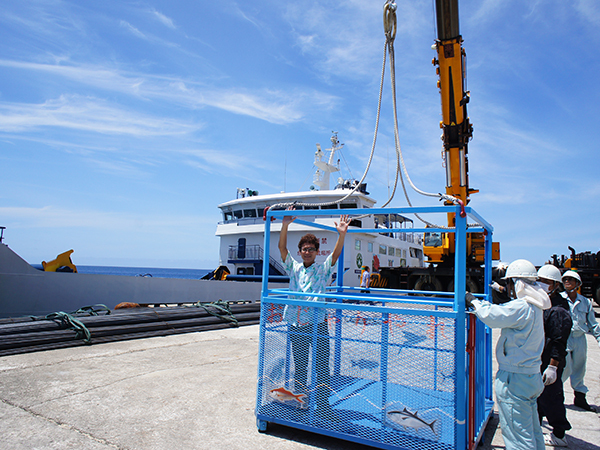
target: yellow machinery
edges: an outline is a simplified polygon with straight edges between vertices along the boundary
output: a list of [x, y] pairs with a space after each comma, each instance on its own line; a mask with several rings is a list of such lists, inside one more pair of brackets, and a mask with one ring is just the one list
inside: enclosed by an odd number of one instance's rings
[[[437, 56], [432, 62], [439, 77], [438, 86], [441, 95], [442, 111], [442, 120], [439, 127], [443, 130], [443, 153], [446, 171], [446, 194], [458, 199], [464, 206], [470, 202], [469, 196], [479, 190], [469, 188], [468, 170], [468, 141], [472, 138], [473, 128], [466, 113], [470, 92], [465, 90], [465, 52], [461, 45], [463, 41], [459, 31], [458, 0], [436, 0], [437, 32], [438, 36], [435, 45]], [[454, 233], [424, 233], [424, 253], [428, 258], [428, 263], [452, 264], [454, 260]], [[467, 260], [470, 265], [478, 265], [484, 262], [484, 235], [471, 233], [467, 243]], [[499, 243], [493, 243], [492, 255], [494, 260], [499, 260]], [[454, 227], [455, 222], [454, 214], [448, 214], [448, 227]]]
[[552, 264], [559, 268], [563, 272], [566, 270], [575, 270], [579, 275], [582, 282], [579, 291], [582, 295], [588, 298], [593, 298], [596, 303], [600, 306], [600, 251], [595, 252], [588, 251], [577, 253], [573, 247], [569, 246], [570, 254], [570, 258], [563, 255], [559, 258], [556, 254], [552, 256]]
[[[70, 269], [69, 271], [67, 268], [67, 271], [77, 272], [77, 268], [73, 263], [70, 256], [75, 250], [70, 250], [60, 254], [53, 260], [49, 262], [43, 261], [42, 264], [44, 271], [50, 271], [55, 272], [59, 269], [66, 267]], [[63, 269], [59, 271], [64, 271]]]

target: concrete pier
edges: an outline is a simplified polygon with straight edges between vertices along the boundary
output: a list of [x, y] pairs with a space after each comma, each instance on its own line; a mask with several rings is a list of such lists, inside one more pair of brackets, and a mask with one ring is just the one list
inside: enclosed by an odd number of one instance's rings
[[[273, 425], [267, 434], [257, 432], [254, 413], [259, 326], [246, 326], [241, 328], [145, 339], [1, 357], [0, 362], [0, 448], [7, 450], [34, 449], [91, 449], [96, 450], [119, 449], [159, 450], [172, 449], [336, 449], [354, 450], [371, 448], [362, 445], [286, 427]], [[567, 433], [571, 449], [600, 450], [600, 415], [574, 408], [572, 389], [567, 381], [565, 388], [568, 417], [574, 428]], [[600, 350], [595, 340], [588, 335], [589, 360], [586, 381], [589, 388], [588, 402], [600, 407]], [[496, 413], [487, 425], [484, 441], [479, 449], [505, 449]], [[546, 423], [545, 433], [551, 432]]]

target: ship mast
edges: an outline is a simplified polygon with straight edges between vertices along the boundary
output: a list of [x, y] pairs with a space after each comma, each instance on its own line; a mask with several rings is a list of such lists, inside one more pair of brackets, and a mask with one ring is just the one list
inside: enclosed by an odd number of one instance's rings
[[[334, 163], [335, 152], [343, 148], [344, 144], [340, 144], [337, 136], [337, 132], [333, 132], [331, 139], [332, 147], [323, 152], [319, 143], [316, 144], [317, 150], [315, 153], [315, 159], [314, 164], [317, 168], [313, 180], [314, 184], [318, 190], [330, 190], [330, 174], [340, 170], [339, 164], [340, 162], [338, 158], [336, 166]], [[326, 155], [324, 153], [329, 151], [330, 153], [329, 158], [327, 162], [323, 160]]]

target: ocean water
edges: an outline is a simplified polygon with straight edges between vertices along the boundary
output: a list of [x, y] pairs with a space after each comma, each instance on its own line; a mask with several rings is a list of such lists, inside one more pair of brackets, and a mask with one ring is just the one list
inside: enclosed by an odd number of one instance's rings
[[194, 279], [199, 279], [213, 270], [205, 269], [184, 269], [162, 268], [156, 268], [124, 267], [98, 266], [87, 266], [78, 264], [77, 267], [78, 273], [91, 274], [117, 275], [126, 276], [149, 276], [163, 278]]

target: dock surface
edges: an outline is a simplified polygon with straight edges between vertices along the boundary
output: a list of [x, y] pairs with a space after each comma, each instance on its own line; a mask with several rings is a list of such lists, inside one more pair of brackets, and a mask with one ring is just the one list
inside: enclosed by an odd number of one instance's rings
[[[271, 425], [268, 433], [258, 433], [254, 413], [258, 355], [259, 325], [238, 328], [143, 339], [0, 357], [0, 448], [7, 450], [34, 449], [70, 449], [74, 448], [98, 450], [116, 449], [131, 450], [198, 449], [322, 449], [357, 450], [371, 447], [278, 425]], [[572, 405], [573, 393], [567, 381], [565, 391], [568, 418], [574, 428], [567, 433], [571, 449], [600, 450], [600, 414], [580, 410]], [[588, 361], [586, 383], [590, 389], [588, 402], [600, 407], [600, 350], [595, 340], [588, 335]], [[505, 449], [495, 413], [487, 425], [483, 444], [478, 449]], [[544, 432], [549, 434], [550, 430], [544, 421]], [[494, 342], [499, 333], [494, 329]]]

